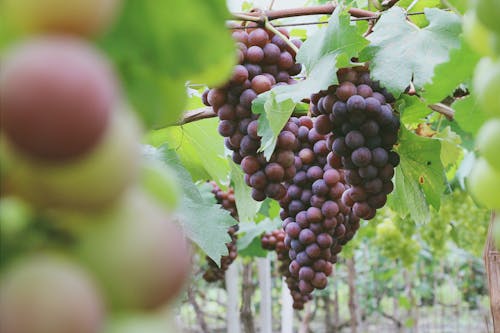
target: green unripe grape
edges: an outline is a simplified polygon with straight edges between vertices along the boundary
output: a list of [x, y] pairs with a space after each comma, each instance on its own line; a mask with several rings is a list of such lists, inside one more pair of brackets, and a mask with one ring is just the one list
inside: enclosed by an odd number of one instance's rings
[[500, 2], [497, 0], [478, 0], [476, 6], [477, 15], [480, 21], [489, 29], [498, 34], [500, 34], [500, 19], [499, 21], [500, 13]]
[[39, 32], [57, 33], [82, 35], [86, 37], [93, 36], [105, 30], [112, 22], [121, 7], [121, 0], [75, 0], [71, 1], [61, 0], [5, 0], [3, 6], [0, 6], [0, 10], [4, 10], [6, 16], [11, 24], [17, 28], [28, 33]]
[[473, 198], [479, 203], [490, 209], [500, 209], [500, 173], [490, 166], [486, 160], [482, 158], [478, 159], [469, 176], [468, 181], [468, 189]]
[[91, 214], [87, 218], [93, 222], [79, 224], [88, 227], [81, 233], [80, 242], [76, 248], [76, 254], [84, 264], [96, 277], [102, 286], [110, 305], [117, 309], [138, 310], [152, 310], [164, 305], [177, 296], [188, 277], [190, 269], [190, 252], [183, 234], [178, 226], [173, 223], [174, 216], [164, 211], [151, 197], [140, 190], [132, 188], [125, 194], [120, 202], [107, 212], [100, 214]]
[[499, 149], [500, 145], [500, 119], [491, 119], [484, 124], [480, 130], [477, 136], [476, 141], [476, 145], [480, 152], [482, 157], [486, 159], [490, 165], [492, 167], [498, 172], [500, 172], [500, 153]]
[[90, 276], [82, 268], [71, 262], [56, 255], [48, 254], [22, 258], [22, 259], [6, 270], [0, 282], [0, 332], [10, 333], [101, 333], [104, 321], [104, 305], [96, 286]]
[[493, 34], [487, 29], [484, 26], [477, 18], [475, 11], [470, 10], [464, 14], [463, 19], [463, 31], [464, 37], [467, 42], [472, 48], [474, 50], [481, 55], [486, 56], [490, 56], [494, 55], [493, 48]]
[[175, 172], [167, 165], [155, 160], [146, 160], [141, 169], [140, 181], [143, 189], [153, 197], [158, 200], [161, 205], [170, 209], [174, 210], [177, 206], [179, 202], [179, 198], [181, 197], [181, 189], [177, 181]]
[[129, 185], [135, 181], [139, 170], [140, 152], [139, 140], [140, 140], [138, 123], [131, 113], [122, 110], [114, 112], [110, 124], [101, 142], [88, 154], [84, 158], [64, 163], [43, 163], [19, 153], [4, 140], [0, 140], [0, 149], [4, 149], [4, 157], [9, 159], [10, 165], [15, 166], [9, 169], [7, 176], [12, 188], [12, 192], [36, 206], [74, 209], [95, 210], [104, 208], [117, 199]]
[[476, 68], [474, 76], [474, 92], [483, 111], [488, 115], [492, 117], [500, 117], [500, 61], [495, 61], [490, 58], [483, 58]]

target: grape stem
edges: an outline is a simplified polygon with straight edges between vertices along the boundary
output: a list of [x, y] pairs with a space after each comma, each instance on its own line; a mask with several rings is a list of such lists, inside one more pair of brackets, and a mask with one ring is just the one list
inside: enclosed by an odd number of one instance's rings
[[[204, 107], [196, 109], [190, 110], [185, 112], [180, 120], [168, 126], [180, 126], [189, 123], [201, 120], [206, 119], [217, 117], [217, 114], [214, 112], [212, 107]], [[299, 117], [305, 114], [302, 112], [295, 112], [291, 115]], [[305, 99], [301, 101], [309, 104], [309, 99]]]
[[[289, 23], [277, 24], [273, 24], [274, 27], [291, 27], [298, 26], [313, 25], [317, 25], [328, 24], [330, 21], [312, 21], [308, 22], [299, 22]], [[375, 12], [373, 16], [361, 17], [351, 17], [351, 21], [359, 21], [366, 20], [370, 21], [377, 20], [381, 15]], [[424, 15], [426, 12], [421, 11], [419, 12], [414, 12], [405, 14], [408, 16], [413, 16]], [[242, 29], [246, 29], [246, 26], [228, 26], [228, 29], [235, 30]], [[261, 22], [260, 18], [251, 17], [251, 21], [256, 22]], [[450, 11], [450, 9], [443, 9], [446, 11]], [[234, 14], [239, 15], [238, 12]], [[243, 20], [245, 19], [240, 19]]]
[[271, 24], [267, 18], [265, 20], [265, 28], [270, 31], [272, 32], [283, 40], [291, 49], [295, 54], [297, 54], [299, 50], [296, 45], [292, 43], [290, 39], [289, 39], [282, 33]]
[[[263, 17], [265, 17], [270, 21], [277, 19], [291, 17], [304, 16], [311, 15], [332, 14], [337, 6], [330, 3], [328, 4], [315, 6], [303, 7], [275, 10], [258, 11], [247, 13], [232, 13], [233, 18], [241, 20], [242, 19], [251, 21], [264, 23]], [[378, 17], [379, 14], [375, 12], [354, 8], [350, 8], [349, 13], [354, 17], [362, 18], [367, 17]], [[243, 19], [243, 16], [249, 18], [247, 19]]]

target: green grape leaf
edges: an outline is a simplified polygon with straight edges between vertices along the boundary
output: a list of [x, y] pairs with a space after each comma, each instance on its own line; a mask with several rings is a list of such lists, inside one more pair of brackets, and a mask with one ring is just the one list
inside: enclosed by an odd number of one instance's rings
[[280, 218], [274, 219], [265, 218], [265, 219], [257, 223], [253, 222], [241, 222], [239, 225], [239, 229], [238, 233], [240, 236], [238, 240], [237, 246], [239, 251], [244, 249], [250, 245], [255, 238], [258, 238], [260, 243], [260, 235], [266, 232], [269, 232], [277, 229], [281, 226], [281, 222]]
[[[412, 6], [408, 12], [408, 13], [412, 13], [421, 12], [426, 8], [432, 8], [437, 7], [441, 4], [441, 0], [420, 0], [416, 2], [413, 0], [400, 0], [397, 4], [401, 7], [407, 9], [411, 4]], [[413, 15], [407, 17], [419, 27], [423, 27], [429, 24], [429, 22], [424, 15]]]
[[180, 208], [176, 211], [179, 217], [179, 221], [189, 239], [195, 243], [212, 259], [217, 263], [220, 261], [220, 257], [229, 254], [225, 244], [231, 241], [230, 237], [227, 232], [229, 227], [238, 223], [231, 215], [218, 204], [214, 205], [212, 200], [204, 200], [197, 187], [193, 182], [190, 173], [185, 169], [175, 151], [161, 146], [157, 151], [157, 156], [161, 156], [161, 160], [172, 168], [176, 172], [177, 178], [184, 191], [184, 194], [181, 201]]
[[265, 258], [269, 253], [269, 251], [262, 248], [261, 244], [260, 237], [255, 237], [250, 243], [250, 244], [243, 249], [238, 249], [238, 256], [242, 258], [254, 258], [258, 257]]
[[224, 145], [224, 138], [217, 134], [218, 119], [213, 118], [188, 123], [181, 126], [173, 126], [150, 133], [149, 138], [149, 142], [157, 146], [167, 142], [171, 148], [174, 148], [182, 162], [190, 172], [195, 181], [200, 180], [204, 181], [209, 179], [221, 183], [226, 182], [230, 169], [229, 164], [225, 156]]
[[119, 69], [134, 107], [149, 128], [161, 128], [175, 121], [182, 111], [185, 103], [186, 96], [183, 83], [188, 79], [194, 79], [212, 85], [218, 85], [229, 77], [236, 59], [234, 43], [225, 25], [225, 20], [229, 15], [224, 1], [216, 0], [199, 0], [175, 2], [156, 0], [145, 1], [127, 0], [119, 17], [112, 29], [100, 42]]
[[413, 82], [417, 89], [422, 88], [433, 76], [435, 66], [448, 60], [450, 50], [459, 47], [459, 35], [461, 31], [461, 19], [455, 14], [434, 8], [424, 10], [426, 18], [431, 22], [427, 27], [421, 29], [407, 21], [405, 11], [399, 7], [393, 7], [384, 13], [376, 24], [372, 33], [367, 37], [371, 43], [365, 50], [362, 56], [363, 60], [370, 60], [371, 75], [375, 80], [379, 80], [381, 84], [397, 97]]
[[441, 160], [445, 168], [446, 167], [457, 164], [463, 156], [463, 150], [460, 145], [462, 141], [460, 136], [456, 133], [451, 130], [451, 127], [448, 126], [436, 134], [435, 138], [441, 140]]
[[452, 105], [452, 107], [455, 111], [455, 115], [454, 119], [463, 130], [472, 134], [475, 135], [478, 131], [487, 118], [479, 106], [473, 95], [465, 97], [455, 101]]
[[463, 14], [464, 13], [466, 12], [469, 7], [470, 0], [447, 0], [447, 4], [453, 8], [451, 9], [454, 9]]
[[258, 213], [259, 217], [266, 218], [275, 219], [280, 218], [280, 213], [281, 209], [280, 205], [278, 201], [268, 198], [262, 202], [262, 204], [261, 208]]
[[405, 124], [416, 124], [421, 123], [423, 119], [427, 117], [432, 111], [428, 107], [421, 99], [416, 96], [402, 95], [396, 102], [396, 109], [401, 113], [400, 120]]
[[251, 188], [247, 186], [244, 180], [244, 175], [241, 167], [237, 165], [231, 160], [229, 162], [231, 170], [231, 181], [233, 185], [236, 204], [240, 223], [244, 223], [248, 222], [253, 221], [260, 209], [261, 203], [254, 200], [251, 195]]
[[399, 144], [395, 150], [400, 154], [401, 160], [400, 164], [395, 171], [395, 189], [389, 200], [390, 207], [402, 216], [410, 215], [413, 220], [420, 223], [425, 223], [429, 221], [430, 217], [429, 204], [439, 210], [441, 196], [445, 188], [445, 179], [444, 168], [440, 158], [441, 150], [441, 145], [438, 140], [421, 137], [407, 130], [403, 127], [401, 133]]
[[253, 102], [252, 109], [254, 113], [260, 114], [258, 125], [258, 133], [261, 137], [261, 145], [259, 151], [263, 151], [265, 157], [269, 160], [273, 152], [277, 142], [277, 137], [287, 122], [296, 104], [292, 99], [287, 99], [281, 102], [281, 103], [276, 100], [276, 90], [273, 90], [261, 95]]
[[295, 105], [310, 95], [339, 82], [336, 73], [338, 68], [350, 66], [350, 59], [358, 54], [368, 43], [350, 22], [350, 16], [343, 6], [338, 6], [332, 15], [326, 28], [318, 30], [314, 35], [307, 39], [301, 47], [297, 55], [297, 61], [306, 67], [307, 78], [293, 85], [275, 87], [270, 91], [260, 95], [252, 104], [252, 111], [260, 115], [258, 133], [262, 138], [260, 151], [264, 152], [265, 157], [269, 159], [274, 150], [278, 135], [294, 110]]
[[461, 48], [451, 50], [450, 54], [450, 58], [447, 62], [440, 64], [435, 67], [434, 75], [432, 81], [424, 85], [424, 91], [421, 96], [430, 104], [440, 102], [448, 96], [453, 95], [453, 91], [462, 83], [468, 82], [472, 79], [475, 67], [480, 58], [478, 54], [472, 50], [466, 42], [461, 40]]

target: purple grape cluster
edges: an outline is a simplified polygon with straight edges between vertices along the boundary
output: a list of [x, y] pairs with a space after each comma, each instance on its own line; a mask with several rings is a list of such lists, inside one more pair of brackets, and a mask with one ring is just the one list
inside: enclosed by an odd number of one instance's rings
[[384, 206], [387, 200], [387, 195], [393, 191], [392, 179], [394, 175], [394, 169], [399, 163], [399, 155], [391, 149], [397, 143], [400, 121], [389, 103], [394, 101], [393, 97], [380, 87], [377, 82], [373, 82], [366, 66], [339, 70], [338, 75], [340, 84], [332, 86], [327, 90], [311, 96], [311, 113], [317, 116], [315, 128], [318, 133], [325, 134], [332, 133], [335, 137], [330, 146], [332, 152], [327, 159], [332, 167], [345, 169], [345, 181], [351, 187], [343, 193], [342, 201], [347, 206], [352, 206], [353, 213], [360, 218], [367, 220], [371, 219], [376, 215], [376, 210]]
[[[224, 279], [225, 272], [228, 268], [237, 257], [237, 236], [238, 226], [237, 224], [227, 229], [232, 241], [226, 244], [229, 254], [221, 257], [220, 267], [210, 258], [207, 255], [208, 268], [202, 277], [208, 282], [216, 282]], [[215, 182], [209, 182], [213, 187], [212, 191], [217, 201], [225, 210], [229, 211], [233, 218], [238, 219], [238, 214], [237, 212], [234, 194], [234, 190], [230, 187], [227, 191], [223, 191]]]
[[[251, 109], [252, 101], [260, 94], [269, 90], [276, 85], [297, 83], [290, 77], [300, 73], [302, 68], [300, 64], [295, 63], [295, 55], [283, 39], [264, 29], [252, 27], [235, 31], [232, 35], [237, 44], [239, 64], [235, 66], [231, 79], [224, 86], [207, 90], [202, 97], [203, 101], [207, 106], [211, 106], [220, 119], [218, 130], [220, 134], [225, 137], [225, 146], [233, 152], [233, 161], [241, 165], [246, 175], [245, 179], [247, 184], [253, 188], [252, 196], [256, 201], [261, 201], [268, 197], [278, 200], [285, 195], [285, 189], [281, 183], [290, 179], [296, 174], [293, 166], [294, 158], [294, 153], [297, 143], [294, 124], [289, 122], [279, 136], [275, 152], [268, 163], [261, 153], [257, 152], [261, 144], [261, 139], [258, 134], [258, 114], [253, 114]], [[301, 44], [301, 40], [291, 40], [298, 48]], [[284, 29], [279, 30], [288, 38], [288, 32]]]
[[343, 172], [332, 168], [327, 162], [330, 151], [328, 147], [332, 140], [332, 133], [326, 136], [318, 133], [314, 126], [315, 120], [308, 117], [291, 118], [299, 128], [298, 137], [300, 144], [295, 160], [296, 176], [286, 184], [287, 192], [284, 198], [280, 202], [282, 209], [283, 229], [286, 235], [284, 239], [285, 246], [288, 251], [288, 271], [292, 279], [297, 281], [298, 292], [292, 292], [295, 308], [301, 309], [304, 303], [311, 299], [311, 293], [316, 289], [324, 289], [327, 284], [327, 277], [332, 273], [332, 266], [337, 260], [337, 255], [342, 249], [342, 245], [352, 238], [359, 227], [359, 219], [351, 214], [351, 208], [342, 201], [343, 194], [348, 187], [344, 183]]

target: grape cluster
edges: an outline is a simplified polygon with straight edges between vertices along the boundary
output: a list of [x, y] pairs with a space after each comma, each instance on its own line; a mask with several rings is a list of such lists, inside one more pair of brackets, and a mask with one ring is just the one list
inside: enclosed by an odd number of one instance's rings
[[390, 103], [394, 101], [393, 97], [380, 87], [377, 82], [371, 81], [368, 69], [364, 67], [359, 67], [339, 70], [338, 75], [340, 84], [332, 86], [327, 90], [311, 96], [311, 113], [318, 116], [315, 125], [316, 132], [323, 134], [332, 133], [335, 137], [330, 147], [332, 151], [328, 158], [330, 165], [335, 168], [341, 168], [345, 170], [345, 182], [351, 186], [343, 195], [342, 200], [345, 205], [352, 206], [353, 213], [360, 218], [367, 220], [374, 218], [377, 209], [383, 207], [387, 200], [387, 195], [393, 191], [392, 179], [394, 175], [394, 169], [399, 163], [399, 155], [392, 150], [398, 139], [398, 133], [400, 126], [400, 120], [394, 113]]
[[[207, 256], [208, 268], [202, 277], [208, 282], [216, 282], [224, 279], [225, 272], [232, 263], [237, 258], [237, 236], [236, 234], [239, 228], [238, 224], [227, 229], [232, 241], [226, 244], [229, 254], [221, 257], [220, 268], [212, 259]], [[209, 182], [213, 187], [212, 191], [217, 201], [225, 210], [229, 211], [233, 218], [238, 219], [238, 215], [234, 195], [234, 191], [231, 187], [227, 191], [223, 191], [215, 182]]]
[[289, 268], [291, 261], [289, 254], [289, 248], [285, 244], [285, 239], [286, 235], [284, 229], [278, 229], [271, 232], [264, 233], [261, 237], [261, 247], [270, 251], [275, 251], [277, 255], [277, 258], [280, 264], [278, 270], [284, 277], [293, 299], [294, 300], [293, 305], [295, 309], [303, 309], [305, 303], [313, 298], [310, 294], [304, 295], [301, 292], [299, 288], [299, 280], [290, 273]]
[[330, 145], [333, 138], [331, 134], [325, 136], [318, 133], [314, 126], [315, 121], [309, 117], [291, 118], [299, 128], [298, 135], [300, 148], [297, 153], [295, 160], [296, 174], [292, 180], [286, 184], [287, 194], [280, 202], [282, 209], [283, 229], [286, 235], [284, 239], [285, 246], [288, 251], [288, 273], [298, 288], [296, 293], [292, 288], [292, 296], [294, 300], [294, 307], [299, 309], [309, 300], [314, 289], [324, 289], [327, 284], [327, 277], [332, 273], [332, 264], [336, 262], [338, 254], [341, 250], [343, 245], [354, 236], [355, 231], [359, 228], [359, 219], [351, 214], [351, 209], [342, 200], [342, 196], [348, 187], [344, 184], [343, 172], [333, 168], [327, 163]]
[[[285, 195], [285, 189], [281, 183], [290, 179], [294, 176], [295, 170], [293, 166], [294, 158], [294, 151], [297, 145], [296, 134], [297, 128], [290, 121], [279, 135], [276, 150], [268, 163], [262, 153], [257, 152], [261, 144], [261, 139], [258, 134], [258, 115], [252, 113], [251, 106], [254, 99], [260, 94], [269, 90], [275, 85], [292, 84], [296, 82], [291, 76], [299, 74], [302, 68], [300, 64], [295, 63], [295, 55], [284, 40], [270, 32], [260, 28], [249, 28], [245, 30], [236, 30], [232, 35], [238, 47], [238, 58], [239, 64], [235, 66], [231, 79], [224, 86], [207, 90], [202, 96], [202, 100], [207, 106], [211, 106], [220, 119], [218, 131], [225, 139], [225, 146], [232, 151], [234, 162], [241, 165], [246, 175], [245, 180], [248, 185], [252, 187], [252, 196], [256, 201], [261, 201], [268, 197], [278, 200]], [[298, 48], [301, 44], [301, 40], [291, 40]], [[279, 30], [288, 38], [288, 32], [283, 29]]]

